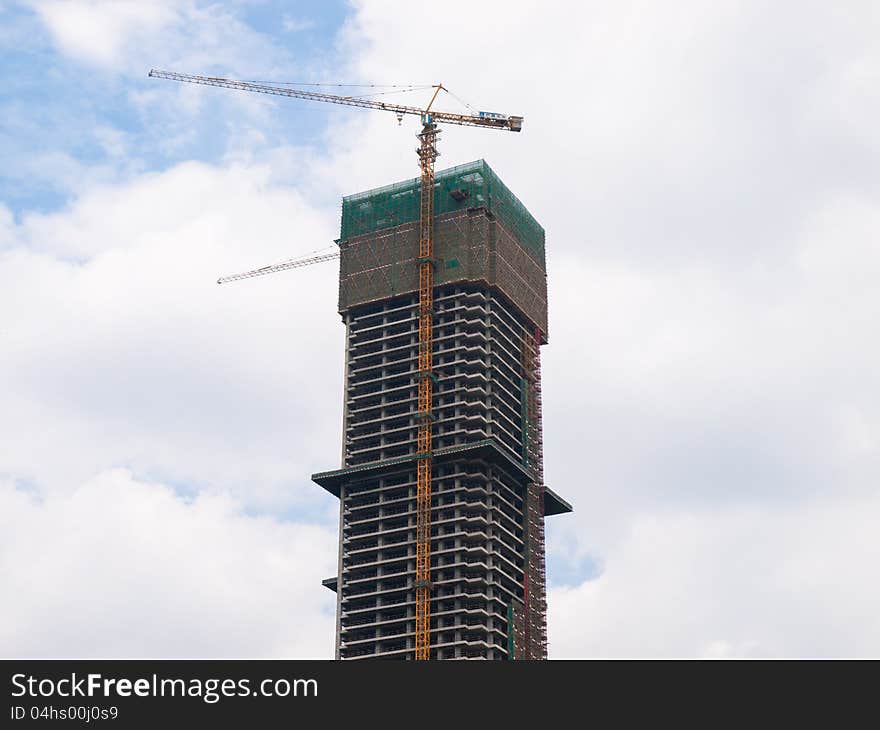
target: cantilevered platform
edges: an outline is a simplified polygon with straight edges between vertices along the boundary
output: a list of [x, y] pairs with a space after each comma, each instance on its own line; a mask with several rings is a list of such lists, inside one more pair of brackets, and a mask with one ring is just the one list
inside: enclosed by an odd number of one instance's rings
[[[357, 466], [316, 473], [311, 476], [312, 481], [321, 486], [336, 497], [340, 498], [340, 486], [346, 482], [373, 475], [404, 465], [414, 463], [418, 457], [414, 455], [400, 457]], [[489, 438], [475, 443], [436, 450], [433, 454], [435, 463], [441, 463], [445, 460], [464, 457], [472, 458], [481, 457], [489, 460], [498, 459], [507, 466], [518, 471], [527, 482], [531, 476], [524, 466], [511, 457], [508, 451]], [[545, 485], [544, 492], [544, 515], [549, 516], [573, 512], [573, 506]]]

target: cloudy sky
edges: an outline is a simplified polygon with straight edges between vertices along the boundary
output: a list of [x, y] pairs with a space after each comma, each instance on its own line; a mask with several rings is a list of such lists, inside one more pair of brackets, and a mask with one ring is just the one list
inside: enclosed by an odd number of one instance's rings
[[[549, 520], [549, 620], [552, 657], [880, 655], [880, 484], [880, 206], [880, 6], [875, 2], [446, 2], [427, 15], [422, 3], [153, 0], [0, 1], [0, 574], [0, 656], [178, 656], [331, 657], [335, 601], [319, 580], [335, 573], [336, 502], [307, 477], [340, 464], [343, 331], [337, 313], [334, 263], [219, 288], [217, 276], [321, 249], [338, 236], [339, 196], [416, 175], [415, 120], [399, 126], [393, 116], [148, 79], [150, 67], [265, 81], [443, 84], [475, 107], [525, 115], [521, 136], [447, 127], [439, 167], [485, 158], [547, 228], [551, 341], [543, 353], [547, 483], [574, 504], [576, 513]], [[463, 109], [456, 97], [444, 96], [445, 109]]]

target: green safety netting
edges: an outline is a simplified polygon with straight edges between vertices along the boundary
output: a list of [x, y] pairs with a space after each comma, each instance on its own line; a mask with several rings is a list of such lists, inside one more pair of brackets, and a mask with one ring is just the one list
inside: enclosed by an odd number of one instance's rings
[[[538, 262], [543, 269], [545, 265], [545, 234], [543, 229], [519, 200], [506, 186], [483, 159], [437, 172], [435, 176], [435, 215], [468, 208], [485, 207], [510, 231]], [[343, 197], [342, 207], [341, 240], [345, 240], [418, 220], [420, 204], [420, 178], [413, 179]]]

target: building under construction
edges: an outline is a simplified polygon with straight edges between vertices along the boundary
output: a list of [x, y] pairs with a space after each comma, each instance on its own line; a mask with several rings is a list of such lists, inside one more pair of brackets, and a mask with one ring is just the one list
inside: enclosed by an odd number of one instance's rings
[[[436, 173], [432, 209], [425, 213], [419, 178], [343, 198], [341, 227], [339, 309], [347, 329], [342, 468], [313, 475], [313, 480], [340, 499], [338, 575], [323, 582], [337, 593], [337, 658], [417, 658], [418, 620], [423, 621], [421, 646], [430, 658], [543, 659], [547, 654], [545, 580], [544, 517], [571, 511], [571, 506], [543, 484], [540, 346], [547, 343], [547, 288], [543, 229], [483, 160]], [[433, 251], [429, 261], [419, 258], [420, 217], [433, 222]], [[430, 265], [430, 315], [424, 320], [425, 294], [420, 295], [420, 275]], [[429, 369], [420, 364], [420, 346], [427, 341]], [[416, 488], [428, 468], [427, 498]], [[416, 534], [421, 524], [429, 525], [430, 538]], [[416, 609], [419, 590], [428, 608]], [[419, 447], [426, 429], [429, 448]], [[418, 402], [427, 391], [428, 405]], [[430, 331], [419, 331], [426, 320]]]

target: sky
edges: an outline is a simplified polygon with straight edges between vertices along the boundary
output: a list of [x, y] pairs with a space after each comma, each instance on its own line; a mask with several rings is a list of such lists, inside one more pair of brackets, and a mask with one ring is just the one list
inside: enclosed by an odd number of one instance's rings
[[417, 175], [415, 122], [380, 113], [148, 79], [149, 68], [271, 82], [446, 85], [443, 109], [480, 108], [525, 116], [520, 136], [467, 128], [443, 129], [439, 169], [484, 157], [546, 229], [551, 341], [543, 350], [545, 474], [549, 485], [574, 505], [574, 513], [547, 519], [550, 657], [819, 657], [880, 655], [880, 590], [874, 577], [880, 554], [880, 289], [880, 9], [875, 2], [635, 1], [567, 3], [447, 2], [427, 20], [422, 3], [363, 0], [355, 2], [0, 0], [0, 576], [0, 657], [331, 657], [335, 599], [319, 582], [335, 573], [338, 503], [308, 478], [340, 463], [344, 331], [336, 311], [337, 271], [330, 263], [218, 288], [215, 278], [324, 248], [338, 238], [340, 196]]

